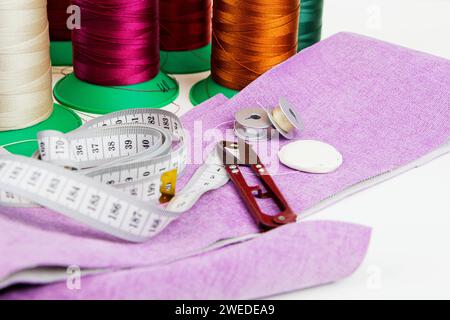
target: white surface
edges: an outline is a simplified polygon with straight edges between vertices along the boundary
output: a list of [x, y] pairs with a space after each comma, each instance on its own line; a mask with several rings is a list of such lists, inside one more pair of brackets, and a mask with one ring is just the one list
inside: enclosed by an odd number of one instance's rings
[[[314, 215], [308, 220], [320, 220], [327, 219], [358, 223], [373, 227], [373, 236], [368, 255], [360, 269], [351, 277], [335, 284], [306, 290], [277, 297], [284, 299], [326, 299], [443, 298], [450, 299], [450, 231], [450, 154], [427, 165], [353, 196]], [[325, 0], [324, 37], [343, 31], [350, 31], [371, 36], [450, 59], [450, 0]], [[190, 109], [189, 90], [197, 81], [206, 77], [208, 73], [176, 77], [181, 87], [180, 96], [177, 101], [166, 109], [180, 114]]]
[[300, 171], [310, 173], [322, 174], [334, 172], [337, 169], [342, 165], [343, 161], [342, 155], [332, 146], [321, 141], [307, 140], [298, 140], [283, 147], [278, 154], [281, 162], [282, 163], [290, 168]]

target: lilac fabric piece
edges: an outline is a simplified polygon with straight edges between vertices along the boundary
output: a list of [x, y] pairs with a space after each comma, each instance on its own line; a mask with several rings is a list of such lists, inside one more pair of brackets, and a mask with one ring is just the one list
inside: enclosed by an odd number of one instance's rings
[[[203, 249], [221, 239], [232, 237], [236, 235], [235, 228], [239, 228], [246, 233], [252, 233], [257, 231], [252, 220], [248, 216], [244, 229], [239, 226], [232, 227], [233, 223], [225, 215], [205, 215], [205, 210], [194, 210], [173, 223], [163, 234], [143, 244], [137, 244], [127, 243], [110, 237], [79, 224], [59, 214], [40, 208], [27, 209], [1, 208], [0, 221], [0, 279], [23, 269], [38, 267], [79, 265], [83, 268], [125, 268], [139, 266], [146, 266], [181, 258]], [[218, 96], [204, 104], [202, 108], [208, 108], [226, 101], [225, 96]], [[199, 230], [206, 230], [199, 235]]]
[[[297, 105], [305, 123], [305, 130], [299, 138], [321, 140], [333, 145], [344, 154], [344, 165], [336, 172], [326, 175], [313, 175], [296, 172], [281, 166], [274, 178], [295, 211], [300, 214], [306, 209], [358, 183], [405, 165], [429, 153], [445, 143], [450, 135], [450, 61], [353, 34], [341, 33], [305, 50], [285, 63], [265, 74], [234, 98], [226, 103], [223, 97], [218, 97], [195, 109], [182, 119], [191, 136], [201, 120], [203, 128], [231, 129], [234, 111], [256, 105], [275, 106], [279, 97], [284, 96]], [[0, 222], [0, 278], [21, 269], [39, 266], [59, 266], [78, 265], [84, 268], [121, 268], [154, 266], [171, 259], [184, 257], [221, 239], [257, 232], [257, 227], [232, 185], [228, 184], [223, 188], [206, 195], [194, 208], [168, 227], [161, 235], [144, 244], [136, 245], [113, 240], [45, 210], [1, 209]], [[184, 180], [191, 176], [197, 166], [193, 165], [188, 168]], [[196, 149], [199, 139], [193, 139], [191, 149]], [[108, 292], [103, 292], [103, 297], [108, 299]]]
[[2, 299], [102, 299], [106, 297], [110, 299], [251, 299], [334, 282], [350, 275], [359, 267], [366, 253], [371, 233], [369, 228], [351, 224], [320, 221], [294, 225], [290, 225], [266, 234], [254, 240], [166, 265], [115, 272], [103, 275], [82, 278], [80, 290], [69, 290], [64, 282], [43, 287], [10, 292], [4, 295]]

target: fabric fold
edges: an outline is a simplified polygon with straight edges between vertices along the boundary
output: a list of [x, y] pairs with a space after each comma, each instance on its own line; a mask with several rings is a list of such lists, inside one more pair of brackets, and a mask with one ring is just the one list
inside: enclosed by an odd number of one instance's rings
[[64, 282], [51, 285], [8, 292], [1, 296], [2, 299], [254, 299], [335, 282], [351, 275], [361, 264], [366, 254], [371, 234], [370, 228], [352, 224], [322, 221], [316, 221], [285, 226], [250, 241], [220, 249], [212, 252], [165, 265], [114, 272], [106, 274], [81, 278], [81, 286], [79, 290], [70, 290]]

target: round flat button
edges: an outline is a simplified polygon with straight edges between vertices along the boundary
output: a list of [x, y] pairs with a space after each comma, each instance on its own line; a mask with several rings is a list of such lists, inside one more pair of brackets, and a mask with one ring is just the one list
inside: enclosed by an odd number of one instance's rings
[[309, 140], [301, 140], [289, 144], [282, 148], [278, 155], [281, 162], [288, 167], [300, 171], [310, 173], [321, 174], [334, 172], [336, 170], [343, 164], [343, 155], [331, 145], [319, 141]]

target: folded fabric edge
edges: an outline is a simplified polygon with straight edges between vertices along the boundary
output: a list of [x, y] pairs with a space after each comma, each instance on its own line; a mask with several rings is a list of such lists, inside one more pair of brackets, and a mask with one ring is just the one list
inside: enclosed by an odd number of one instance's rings
[[450, 153], [450, 137], [443, 145], [420, 158], [401, 167], [381, 174], [356, 184], [347, 188], [331, 197], [330, 197], [303, 211], [299, 217], [299, 221], [312, 215], [319, 211], [328, 207], [357, 193], [361, 192], [381, 183], [401, 175], [409, 171], [423, 166], [449, 153]]
[[7, 291], [0, 299], [249, 299], [260, 298], [335, 282], [348, 277], [355, 272], [362, 263], [367, 252], [371, 236], [371, 229], [360, 225], [339, 222], [323, 221], [312, 221], [299, 224], [292, 224], [265, 234], [250, 241], [230, 246], [201, 255], [181, 260], [167, 265], [125, 270], [81, 278], [81, 290], [68, 290], [65, 283]]
[[[24, 284], [29, 285], [44, 285], [59, 282], [66, 281], [68, 276], [68, 272], [70, 271], [70, 267], [63, 267], [52, 266], [48, 267], [39, 267], [27, 269], [22, 270], [12, 274], [0, 280], [0, 291], [12, 286]], [[88, 270], [83, 270], [83, 276], [86, 276], [106, 272], [109, 270], [95, 269], [90, 269]]]
[[[37, 266], [19, 270], [0, 279], [0, 295], [2, 290], [6, 290], [10, 287], [18, 285], [36, 286], [39, 285], [47, 285], [60, 282], [63, 282], [67, 280], [68, 273], [67, 273], [71, 266], [53, 265], [47, 266]], [[155, 265], [139, 266], [135, 267], [136, 269], [141, 268], [147, 268], [161, 265], [165, 265], [200, 255], [229, 246], [234, 245], [255, 239], [257, 237], [261, 236], [261, 234], [250, 234], [245, 236], [221, 240], [217, 241], [217, 242], [200, 249], [185, 253], [184, 255], [164, 261], [153, 264]], [[82, 266], [78, 266], [82, 272], [82, 276], [105, 274], [111, 272], [115, 272], [123, 270], [133, 269], [133, 267], [113, 268], [82, 268]]]

